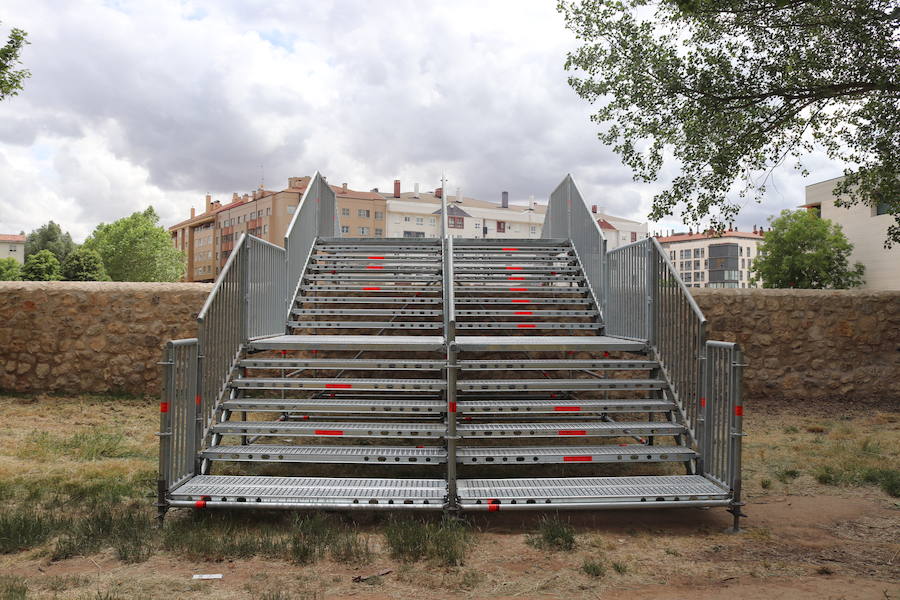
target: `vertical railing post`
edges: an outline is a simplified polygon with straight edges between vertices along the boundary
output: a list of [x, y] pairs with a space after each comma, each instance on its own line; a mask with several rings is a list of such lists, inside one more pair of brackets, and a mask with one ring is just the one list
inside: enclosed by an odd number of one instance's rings
[[204, 360], [203, 351], [199, 337], [198, 335], [196, 365], [196, 381], [194, 402], [195, 410], [194, 424], [196, 445], [195, 443], [195, 463], [194, 472], [200, 475], [202, 467], [202, 462], [199, 456], [199, 452], [204, 440], [205, 408], [205, 403], [203, 395]]
[[160, 401], [160, 420], [158, 436], [159, 440], [159, 474], [157, 484], [157, 518], [161, 527], [168, 506], [167, 497], [169, 484], [171, 480], [171, 472], [170, 465], [172, 437], [171, 418], [169, 410], [171, 403], [171, 397], [175, 388], [173, 344], [169, 342], [165, 347], [163, 359], [160, 363], [164, 369], [163, 384]]
[[739, 346], [735, 344], [733, 348], [730, 383], [731, 387], [730, 391], [731, 403], [729, 451], [729, 473], [732, 495], [732, 501], [729, 509], [733, 516], [733, 526], [731, 532], [740, 532], [739, 521], [743, 515], [741, 508], [744, 504], [741, 499], [742, 487], [742, 441], [743, 433], [742, 429], [743, 411], [742, 385], [743, 355]]
[[646, 337], [649, 345], [656, 346], [656, 322], [655, 317], [656, 313], [657, 279], [657, 267], [656, 252], [652, 243], [648, 243], [645, 255], [646, 284]]
[[446, 411], [446, 435], [447, 463], [448, 509], [454, 511], [459, 509], [457, 482], [457, 378], [458, 374], [457, 349], [455, 342], [455, 334], [456, 324], [454, 310], [453, 238], [447, 237], [442, 240], [443, 258], [443, 272], [444, 328], [446, 349], [445, 394], [447, 402]]
[[712, 366], [709, 360], [710, 350], [708, 346], [703, 345], [698, 349], [699, 355], [699, 404], [697, 430], [697, 439], [700, 456], [698, 470], [701, 475], [706, 473], [708, 463], [711, 459], [710, 455], [712, 430], [711, 411], [711, 372]]
[[250, 335], [250, 283], [249, 244], [247, 239], [240, 249], [241, 255], [236, 258], [241, 270], [240, 275], [241, 318], [240, 321], [242, 329], [242, 343], [246, 343], [249, 339]]

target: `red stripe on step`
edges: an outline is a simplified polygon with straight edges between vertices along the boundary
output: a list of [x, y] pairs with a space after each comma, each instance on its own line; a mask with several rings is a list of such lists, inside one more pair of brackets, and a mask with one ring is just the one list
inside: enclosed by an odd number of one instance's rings
[[509, 288], [510, 291], [527, 291], [527, 288]]
[[516, 315], [531, 315], [535, 314], [531, 311], [518, 311], [513, 313]]
[[500, 510], [500, 504], [499, 500], [495, 499], [487, 499], [488, 509], [489, 512], [495, 512]]
[[508, 266], [507, 265], [506, 270], [522, 270], [523, 267], [519, 266]]
[[165, 413], [169, 412], [169, 403], [167, 402], [161, 402], [160, 405], [160, 411], [161, 413]]
[[705, 397], [701, 397], [699, 401], [700, 403], [700, 407], [705, 409], [707, 402]]
[[523, 281], [525, 280], [525, 277], [514, 277], [510, 276], [512, 277], [508, 277], [508, 280], [512, 280]]
[[314, 433], [315, 435], [332, 436], [336, 436], [343, 435], [343, 430], [315, 430]]
[[519, 328], [535, 328], [537, 324], [531, 323], [521, 323], [516, 325]]
[[195, 508], [205, 508], [207, 504], [205, 500], [199, 500], [194, 503]]
[[503, 251], [517, 251], [520, 249], [516, 248], [502, 248]]
[[557, 434], [561, 436], [568, 435], [586, 435], [586, 431], [584, 430], [559, 430]]
[[368, 266], [365, 268], [370, 269], [382, 269], [385, 267], [381, 266]]
[[734, 411], [735, 416], [743, 416], [743, 406], [737, 405], [739, 406], [735, 406]]
[[564, 462], [591, 462], [593, 457], [589, 456], [564, 456], [563, 459]]
[[378, 287], [362, 287], [361, 289], [365, 291], [368, 291], [379, 290], [382, 288]]
[[202, 400], [200, 395], [196, 395], [195, 398], [195, 404], [199, 406], [202, 402]]
[[384, 260], [385, 257], [383, 256], [369, 256], [366, 258], [373, 260]]
[[352, 384], [345, 384], [332, 383], [328, 384], [325, 384], [325, 388], [328, 389], [348, 389], [352, 388]]
[[456, 413], [457, 411], [457, 403], [455, 402], [449, 402], [448, 405], [448, 411], [451, 413]]
[[580, 411], [582, 407], [578, 406], [555, 406], [553, 411]]
[[511, 303], [530, 303], [530, 300], [528, 299], [513, 299], [512, 298]]

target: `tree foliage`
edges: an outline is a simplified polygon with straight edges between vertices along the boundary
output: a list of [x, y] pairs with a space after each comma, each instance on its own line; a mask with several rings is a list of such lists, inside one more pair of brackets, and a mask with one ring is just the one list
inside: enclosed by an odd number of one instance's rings
[[861, 262], [849, 267], [849, 257], [854, 247], [845, 237], [839, 225], [804, 210], [790, 211], [784, 210], [778, 218], [770, 219], [770, 227], [758, 249], [758, 256], [753, 263], [753, 281], [761, 280], [765, 288], [842, 289], [860, 286], [863, 282], [864, 268]]
[[66, 258], [76, 247], [76, 245], [68, 232], [63, 232], [60, 226], [51, 220], [48, 223], [33, 231], [26, 236], [25, 251], [26, 260], [31, 255], [46, 249], [52, 252], [60, 263], [64, 262]]
[[17, 281], [21, 279], [21, 265], [15, 258], [10, 257], [0, 259], [0, 281]]
[[22, 279], [29, 281], [53, 281], [61, 279], [61, 269], [60, 262], [50, 250], [44, 249], [31, 255], [26, 258], [22, 271]]
[[97, 252], [88, 248], [80, 247], [68, 255], [62, 266], [62, 279], [69, 281], [108, 281], [109, 277], [105, 270], [102, 259]]
[[707, 216], [718, 229], [734, 219], [745, 196], [761, 200], [773, 168], [792, 156], [799, 161], [817, 145], [849, 167], [834, 192], [844, 194], [841, 204], [887, 202], [897, 222], [888, 228], [888, 242], [900, 242], [900, 41], [900, 1], [891, 0], [559, 0], [558, 7], [582, 45], [567, 56], [566, 69], [576, 72], [568, 81], [580, 97], [600, 106], [591, 119], [601, 125], [600, 139], [614, 148], [639, 181], [655, 181], [669, 162], [681, 170], [668, 188], [655, 197], [650, 219], [658, 220], [680, 208], [684, 221], [698, 223]]
[[15, 96], [23, 88], [24, 80], [31, 75], [27, 69], [15, 68], [21, 64], [20, 54], [23, 47], [28, 44], [27, 33], [20, 29], [13, 28], [6, 43], [0, 50], [0, 101], [9, 96]]
[[170, 235], [164, 228], [158, 225], [159, 218], [152, 207], [148, 207], [144, 212], [138, 212], [109, 224], [99, 224], [84, 243], [84, 247], [99, 254], [109, 277], [115, 281], [176, 281], [184, 274], [184, 254], [173, 246]]

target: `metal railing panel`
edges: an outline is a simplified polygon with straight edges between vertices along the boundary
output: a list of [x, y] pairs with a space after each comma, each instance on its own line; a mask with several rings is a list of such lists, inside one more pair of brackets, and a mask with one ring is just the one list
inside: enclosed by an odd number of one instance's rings
[[705, 346], [705, 369], [702, 401], [703, 413], [700, 444], [703, 457], [703, 475], [731, 491], [733, 503], [740, 503], [741, 483], [742, 421], [743, 415], [742, 380], [743, 357], [738, 344], [710, 340]]
[[647, 287], [648, 283], [647, 270], [647, 258], [651, 240], [645, 239], [607, 252], [608, 272], [606, 330], [607, 334], [637, 340], [646, 340], [648, 336]]
[[285, 275], [286, 265], [286, 253], [284, 249], [254, 236], [248, 236], [245, 253], [247, 262], [245, 273], [249, 306], [247, 313], [247, 338], [251, 339], [281, 334], [285, 327], [285, 316], [288, 283]]
[[[300, 285], [300, 281], [318, 237], [340, 236], [338, 221], [328, 222], [329, 210], [336, 211], [335, 195], [320, 173], [316, 172], [299, 202], [285, 236], [284, 242], [286, 261], [285, 303], [284, 324], [290, 319], [290, 311]], [[323, 223], [328, 227], [321, 229]], [[322, 200], [324, 195], [324, 207]]]
[[161, 507], [165, 502], [167, 493], [180, 485], [196, 474], [196, 462], [199, 445], [197, 421], [200, 408], [196, 400], [198, 377], [199, 344], [197, 338], [169, 341], [165, 348], [162, 364], [164, 369], [162, 394], [160, 403], [159, 499]]

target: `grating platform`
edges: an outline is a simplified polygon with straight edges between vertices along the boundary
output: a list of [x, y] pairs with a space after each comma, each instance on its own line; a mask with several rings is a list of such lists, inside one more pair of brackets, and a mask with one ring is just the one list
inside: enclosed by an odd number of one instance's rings
[[598, 378], [584, 379], [558, 379], [547, 378], [543, 379], [493, 380], [465, 380], [459, 381], [457, 386], [460, 391], [470, 391], [519, 390], [523, 391], [542, 390], [658, 390], [663, 389], [667, 386], [663, 380], [615, 379]]
[[446, 381], [439, 379], [372, 379], [296, 378], [237, 378], [232, 383], [232, 387], [240, 389], [297, 389], [320, 390], [342, 390], [351, 389], [374, 390], [433, 390], [438, 391], [446, 388]]
[[279, 412], [337, 413], [396, 413], [432, 414], [437, 415], [446, 411], [447, 407], [446, 401], [438, 400], [416, 399], [403, 398], [399, 399], [383, 398], [359, 399], [339, 398], [256, 399], [252, 398], [240, 398], [224, 401], [222, 405], [225, 409], [236, 411]]
[[265, 436], [294, 436], [331, 437], [335, 436], [358, 437], [393, 437], [442, 438], [446, 431], [446, 425], [442, 424], [421, 422], [413, 423], [381, 422], [360, 423], [356, 422], [315, 422], [253, 421], [230, 421], [212, 426], [211, 430], [215, 433], [224, 434], [245, 434]]
[[486, 479], [458, 480], [458, 490], [461, 508], [468, 510], [546, 509], [548, 504], [556, 505], [560, 508], [581, 508], [658, 507], [662, 505], [703, 506], [728, 505], [730, 498], [729, 492], [700, 476], [687, 475], [681, 476], [601, 477], [571, 478]]
[[670, 422], [592, 422], [576, 421], [574, 422], [525, 423], [460, 423], [457, 427], [457, 432], [465, 438], [484, 437], [546, 437], [569, 436], [594, 436], [615, 437], [639, 435], [672, 436], [684, 433], [683, 425]]
[[211, 460], [251, 462], [293, 462], [406, 464], [429, 463], [438, 464], [446, 462], [446, 450], [439, 447], [399, 447], [377, 446], [291, 446], [269, 445], [239, 445], [237, 446], [219, 446], [203, 451], [200, 455]]
[[250, 342], [250, 348], [257, 350], [356, 350], [360, 349], [373, 350], [416, 351], [438, 351], [444, 348], [444, 336], [385, 336], [349, 335], [345, 336], [335, 335], [285, 335], [258, 339]]
[[652, 446], [640, 444], [622, 444], [620, 445], [553, 447], [516, 447], [512, 448], [490, 447], [470, 447], [462, 448], [457, 451], [458, 462], [469, 464], [538, 464], [561, 463], [599, 463], [648, 462], [683, 462], [695, 457], [696, 453], [688, 448], [677, 446]]
[[399, 479], [227, 476], [198, 475], [192, 478], [171, 493], [171, 505], [201, 508], [230, 506], [235, 507], [252, 507], [263, 503], [268, 508], [300, 508], [385, 509], [400, 505], [404, 508], [443, 509], [446, 493], [446, 483], [440, 479]]
[[586, 399], [563, 401], [557, 399], [545, 400], [499, 400], [495, 399], [477, 400], [471, 400], [461, 398], [458, 402], [458, 412], [463, 413], [499, 414], [518, 413], [562, 413], [601, 412], [665, 412], [674, 409], [674, 404], [670, 401], [658, 399]]
[[646, 348], [646, 343], [605, 336], [457, 336], [455, 340], [456, 347], [461, 351], [508, 351], [512, 350], [527, 351], [562, 350], [583, 350], [596, 352], [613, 351], [644, 352]]

